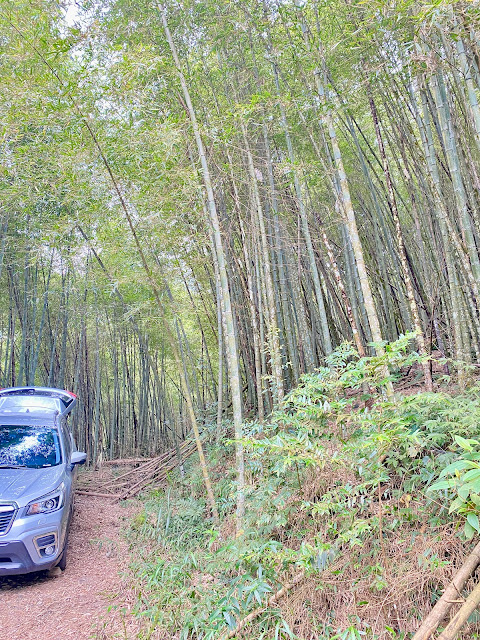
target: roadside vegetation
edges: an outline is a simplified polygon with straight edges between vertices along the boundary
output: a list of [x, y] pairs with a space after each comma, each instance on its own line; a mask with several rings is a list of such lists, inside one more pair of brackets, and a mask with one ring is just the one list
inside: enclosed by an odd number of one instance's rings
[[[450, 375], [437, 371], [435, 392], [427, 392], [419, 385], [421, 357], [407, 350], [411, 335], [385, 346], [385, 357], [360, 357], [350, 344], [341, 345], [327, 360], [327, 366], [303, 378], [299, 386], [286, 397], [284, 407], [263, 424], [246, 423], [244, 443], [247, 452], [246, 515], [244, 531], [235, 534], [234, 514], [236, 493], [232, 443], [226, 435], [217, 445], [213, 429], [207, 455], [221, 521], [219, 526], [205, 516], [206, 505], [196, 462], [189, 462], [187, 476], [173, 475], [166, 488], [145, 496], [143, 511], [136, 516], [128, 536], [137, 556], [132, 568], [137, 580], [138, 596], [137, 613], [150, 621], [152, 637], [213, 640], [221, 638], [317, 638], [322, 640], [405, 639], [415, 632], [463, 560], [472, 537], [478, 533], [480, 496], [479, 387], [474, 382], [463, 392], [451, 382]], [[389, 367], [396, 391], [394, 398], [385, 398], [384, 364]], [[474, 613], [462, 637], [473, 639], [480, 630]], [[286, 585], [292, 585], [277, 601], [268, 601]]]

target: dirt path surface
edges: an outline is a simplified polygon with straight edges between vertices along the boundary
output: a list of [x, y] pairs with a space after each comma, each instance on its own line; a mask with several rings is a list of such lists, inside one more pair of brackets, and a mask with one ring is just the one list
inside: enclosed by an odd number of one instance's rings
[[67, 570], [59, 577], [49, 578], [45, 572], [14, 578], [0, 578], [0, 636], [9, 640], [106, 640], [121, 638], [130, 640], [137, 637], [138, 629], [136, 620], [130, 613], [133, 595], [121, 573], [128, 563], [128, 550], [120, 531], [134, 511], [134, 507], [123, 507], [107, 499], [77, 496], [75, 513], [70, 535]]

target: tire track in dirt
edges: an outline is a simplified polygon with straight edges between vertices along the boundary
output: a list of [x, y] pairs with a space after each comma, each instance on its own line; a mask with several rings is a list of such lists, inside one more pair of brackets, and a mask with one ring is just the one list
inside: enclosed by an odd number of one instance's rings
[[108, 640], [116, 638], [135, 638], [139, 630], [138, 621], [130, 614], [134, 596], [132, 590], [120, 574], [127, 568], [129, 555], [126, 542], [120, 531], [135, 510], [132, 505], [124, 507], [107, 499], [77, 496], [75, 512], [71, 527], [66, 571], [57, 578], [49, 578], [45, 572], [10, 578], [0, 578], [0, 634], [9, 640]]

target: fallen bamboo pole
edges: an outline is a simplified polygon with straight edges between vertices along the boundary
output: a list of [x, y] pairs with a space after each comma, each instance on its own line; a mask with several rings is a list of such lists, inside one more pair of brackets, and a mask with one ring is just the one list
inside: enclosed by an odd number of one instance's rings
[[443, 594], [431, 611], [427, 616], [411, 640], [429, 640], [441, 622], [445, 619], [461, 592], [466, 582], [480, 563], [480, 541], [472, 551], [445, 590]]
[[459, 610], [450, 621], [438, 638], [438, 640], [455, 640], [458, 634], [470, 616], [480, 604], [480, 582], [475, 587]]
[[78, 489], [74, 492], [79, 495], [98, 497], [114, 499], [118, 499], [119, 498], [118, 494], [112, 494], [114, 493], [109, 494], [92, 491]]
[[[154, 458], [147, 459], [141, 464], [113, 478], [89, 481], [80, 484], [77, 490], [78, 495], [88, 495], [100, 497], [106, 497], [121, 500], [133, 497], [147, 488], [150, 484], [163, 482], [169, 473], [175, 470], [178, 466], [178, 452], [175, 447]], [[185, 441], [178, 447], [183, 461], [198, 451], [195, 441]], [[110, 491], [112, 493], [103, 493], [103, 490]], [[109, 461], [111, 465], [115, 461]], [[203, 441], [206, 436], [202, 436]]]
[[140, 458], [130, 458], [118, 459], [106, 460], [102, 462], [102, 466], [125, 466], [133, 464], [139, 464], [150, 461], [154, 458], [144, 458], [138, 457]]
[[[122, 493], [119, 499], [124, 499], [135, 496], [141, 491], [154, 482], [160, 482], [164, 480], [169, 472], [173, 471], [178, 465], [176, 461], [175, 464], [170, 464], [170, 466], [162, 465], [162, 468], [151, 474], [145, 478], [141, 478], [138, 482], [131, 486]], [[184, 451], [183, 456], [184, 460], [194, 454], [197, 450], [195, 445], [192, 445], [191, 449]], [[156, 473], [160, 473], [161, 475], [157, 477]]]
[[135, 468], [121, 474], [113, 479], [114, 483], [121, 479], [128, 476], [150, 468], [161, 462], [169, 460], [172, 456], [172, 450], [168, 450], [159, 456], [147, 460], [141, 465]]
[[[159, 460], [159, 458], [155, 458], [147, 462], [116, 477], [112, 481], [116, 482], [119, 480], [128, 476], [133, 475], [139, 472], [145, 471], [145, 470], [155, 466]], [[160, 457], [162, 461], [164, 457]]]

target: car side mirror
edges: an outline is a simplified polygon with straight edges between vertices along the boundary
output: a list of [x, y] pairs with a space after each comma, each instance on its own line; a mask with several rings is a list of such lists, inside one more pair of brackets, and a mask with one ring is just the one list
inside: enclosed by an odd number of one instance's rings
[[70, 460], [72, 468], [76, 465], [81, 465], [85, 464], [87, 458], [87, 454], [83, 452], [80, 452], [76, 451], [71, 454], [71, 460]]

